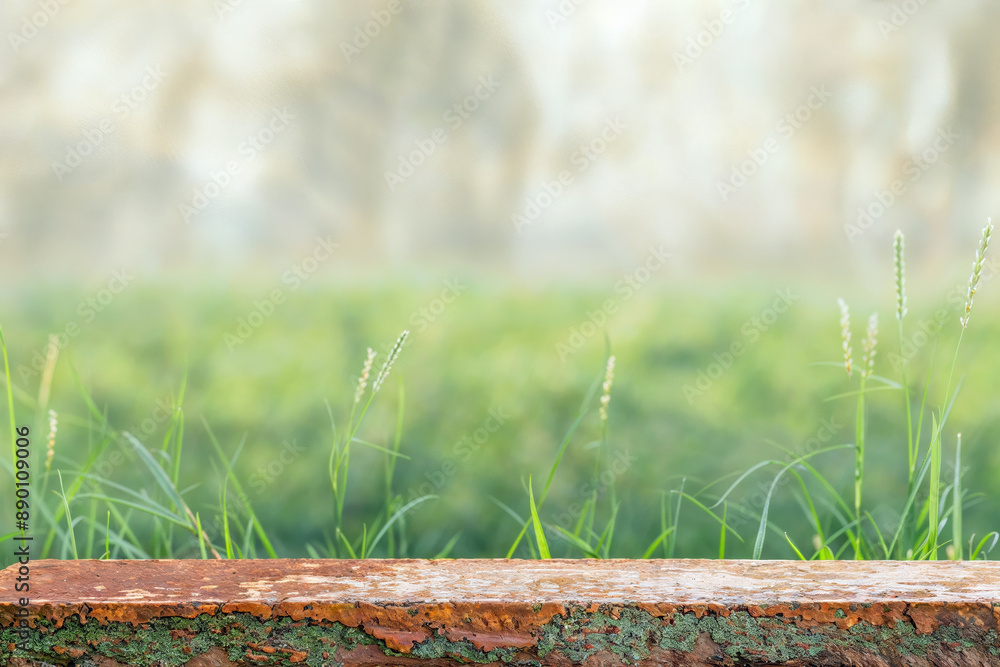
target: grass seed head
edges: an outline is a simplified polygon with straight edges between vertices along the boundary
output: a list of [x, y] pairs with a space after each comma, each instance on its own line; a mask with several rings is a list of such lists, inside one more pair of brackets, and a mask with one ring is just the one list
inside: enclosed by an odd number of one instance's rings
[[608, 358], [607, 363], [605, 377], [603, 385], [603, 392], [600, 401], [600, 417], [602, 424], [607, 422], [607, 411], [611, 396], [611, 389], [614, 377], [614, 370], [616, 358], [613, 355]]
[[980, 281], [986, 253], [991, 235], [993, 230], [993, 226], [990, 218], [983, 230], [982, 235], [973, 266], [972, 273], [970, 277], [965, 306], [965, 314], [960, 320], [963, 329], [967, 327], [974, 298], [976, 292]]
[[841, 327], [842, 344], [844, 355], [844, 362], [846, 371], [849, 377], [853, 374], [853, 365], [851, 341], [850, 318], [849, 309], [847, 303], [841, 298], [837, 300], [841, 313], [840, 323]]
[[49, 430], [47, 448], [47, 453], [45, 465], [45, 471], [49, 472], [54, 456], [54, 452], [56, 435], [58, 428], [58, 416], [55, 410], [50, 409], [48, 412], [49, 424]]
[[359, 379], [353, 403], [358, 404], [363, 396], [366, 389], [374, 359], [376, 358], [376, 353], [373, 349], [368, 348], [367, 353], [367, 357], [363, 367], [362, 373]]
[[876, 354], [876, 350], [878, 330], [878, 314], [873, 312], [868, 321], [868, 325], [865, 340], [863, 344], [864, 353], [863, 366], [861, 371], [862, 377], [867, 378], [873, 373], [874, 367], [874, 359]]
[[386, 379], [393, 364], [397, 359], [406, 340], [409, 334], [409, 330], [404, 330], [396, 341], [389, 353], [373, 384], [373, 391], [377, 392]]
[[894, 257], [896, 300], [897, 305], [896, 312], [897, 320], [902, 321], [907, 313], [907, 302], [905, 288], [904, 236], [901, 230], [896, 231], [894, 243]]

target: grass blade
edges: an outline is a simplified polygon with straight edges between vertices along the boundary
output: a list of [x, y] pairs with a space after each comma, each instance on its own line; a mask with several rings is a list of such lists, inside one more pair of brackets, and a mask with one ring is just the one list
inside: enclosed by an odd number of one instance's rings
[[754, 472], [766, 466], [774, 464], [780, 465], [781, 461], [771, 460], [765, 460], [756, 464], [747, 470], [737, 478], [715, 504], [713, 504], [709, 509], [713, 509], [724, 502], [740, 483]]
[[356, 552], [339, 527], [336, 527], [336, 534], [338, 538], [344, 546], [351, 559], [357, 559]]
[[105, 550], [104, 554], [100, 558], [100, 560], [104, 560], [110, 557], [110, 522], [111, 514], [108, 510], [107, 515], [106, 529]]
[[[680, 513], [682, 504], [682, 500], [684, 496], [684, 489], [686, 482], [686, 478], [681, 478], [680, 490], [671, 491], [678, 494], [677, 501], [677, 505], [674, 511], [671, 525], [674, 529], [672, 533], [669, 547], [668, 558], [673, 558], [675, 554], [677, 539]], [[671, 501], [672, 504], [672, 496]]]
[[208, 559], [208, 555], [206, 547], [206, 537], [204, 532], [203, 532], [199, 513], [196, 513], [196, 521], [198, 541], [202, 559], [204, 560]]
[[549, 549], [535, 503], [532, 486], [532, 480], [529, 475], [528, 491], [529, 489], [529, 499], [531, 518], [534, 528], [534, 532], [539, 552], [541, 559], [551, 559]]
[[495, 497], [490, 496], [490, 500], [506, 513], [513, 518], [514, 521], [519, 525], [524, 524], [525, 519], [519, 515], [516, 511]]
[[757, 536], [754, 547], [753, 557], [755, 560], [760, 559], [763, 548], [767, 525], [767, 519], [771, 500], [778, 481], [785, 472], [801, 462], [819, 454], [840, 449], [853, 447], [850, 445], [836, 445], [834, 446], [822, 448], [804, 455], [790, 462], [780, 471], [776, 475], [766, 495]]
[[449, 555], [459, 540], [463, 532], [460, 531], [455, 534], [437, 554], [432, 557], [432, 560], [448, 558]]
[[941, 495], [941, 427], [936, 415], [932, 415], [932, 436], [930, 446], [931, 468], [930, 472], [928, 506], [929, 510], [928, 515], [928, 544], [930, 551], [930, 557], [933, 561], [938, 559], [938, 540], [939, 506]]
[[93, 498], [104, 501], [110, 504], [115, 504], [120, 505], [141, 511], [151, 516], [160, 518], [173, 524], [181, 526], [185, 528], [189, 528], [188, 522], [184, 519], [168, 511], [162, 511], [158, 509], [155, 503], [143, 504], [98, 493], [87, 493], [79, 495], [79, 498]]
[[987, 553], [992, 550], [1000, 539], [1000, 533], [994, 531], [983, 538], [975, 549], [970, 552], [970, 560], [974, 560], [978, 558], [978, 556], [984, 547], [987, 541], [992, 537], [992, 541], [990, 545], [986, 550]]
[[56, 471], [59, 477], [61, 497], [65, 511], [65, 515], [67, 519], [69, 537], [73, 555], [73, 559], [78, 560], [79, 556], [75, 535], [74, 524], [65, 492], [61, 475], [61, 471]]
[[[252, 508], [249, 498], [245, 493], [237, 477], [233, 471], [233, 466], [227, 459], [219, 443], [207, 422], [202, 419], [211, 443], [215, 449], [222, 463], [226, 467], [228, 479], [232, 482], [238, 497], [247, 511], [255, 533], [267, 552], [270, 558], [279, 558]], [[242, 442], [237, 451], [242, 448]]]
[[[538, 505], [540, 508], [544, 503], [553, 480], [570, 441], [586, 415], [589, 407], [603, 381], [604, 375], [604, 368], [591, 386], [581, 404], [576, 417], [565, 434], [561, 443], [539, 500]], [[530, 520], [524, 523], [520, 532], [508, 552], [506, 557], [511, 558], [525, 534], [530, 524]]]
[[221, 486], [220, 495], [221, 493], [221, 502], [224, 540], [227, 559], [233, 559], [233, 553], [231, 537], [229, 526], [227, 502], [228, 479], [226, 479]]
[[617, 517], [621, 503], [616, 503], [613, 508], [611, 516], [600, 541], [598, 545], [599, 550], [603, 544], [603, 558], [606, 559], [610, 558], [610, 551], [613, 540]]
[[[897, 530], [889, 547], [890, 553], [895, 553], [896, 546], [904, 532], [904, 528], [910, 527], [909, 518], [911, 512], [912, 512], [916, 497], [930, 466], [929, 452], [925, 456], [911, 489], [904, 507]], [[922, 518], [918, 518], [913, 524], [919, 524]]]
[[649, 546], [641, 557], [643, 560], [651, 558], [657, 548], [673, 531], [675, 527], [671, 527], [660, 533], [660, 534]]
[[2, 327], [0, 327], [0, 350], [2, 352], [4, 367], [4, 376], [6, 384], [7, 404], [9, 416], [9, 424], [11, 441], [12, 466], [16, 467], [17, 463], [16, 448], [17, 450], [16, 441], [17, 437], [16, 430], [16, 420], [14, 408], [13, 393], [13, 386], [11, 380], [8, 353]]
[[578, 549], [588, 558], [600, 558], [599, 554], [591, 545], [575, 534], [570, 532], [561, 526], [550, 526], [555, 532], [557, 536]]
[[722, 525], [720, 529], [720, 536], [719, 559], [725, 559], [726, 524], [728, 506], [728, 502], [723, 504]]
[[363, 445], [392, 457], [410, 460], [411, 457], [389, 448], [384, 447], [361, 439], [357, 437], [353, 437], [350, 441]]
[[132, 444], [134, 450], [146, 467], [151, 473], [158, 486], [162, 489], [177, 510], [182, 511], [186, 509], [186, 505], [171, 480], [168, 474], [141, 442], [128, 432], [124, 432], [123, 436]]
[[784, 535], [786, 540], [796, 554], [801, 560], [805, 561], [807, 560], [791, 539], [785, 531]]
[[421, 503], [427, 500], [439, 498], [439, 496], [430, 494], [422, 496], [411, 501], [398, 510], [386, 523], [377, 534], [368, 549], [369, 554], [393, 524], [398, 520], [412, 508]]
[[962, 539], [963, 525], [963, 496], [961, 484], [961, 432], [957, 436], [954, 480], [953, 485], [952, 526], [953, 532], [954, 556], [954, 560], [963, 560], [963, 543]]
[[872, 526], [875, 530], [884, 554], [883, 559], [889, 560], [891, 553], [885, 542], [883, 535], [871, 513], [866, 510], [865, 514]]
[[689, 494], [676, 490], [672, 492], [688, 500], [701, 509], [721, 525], [723, 531], [727, 530], [742, 542], [743, 538], [735, 530], [728, 526], [724, 519], [717, 515], [708, 507]]

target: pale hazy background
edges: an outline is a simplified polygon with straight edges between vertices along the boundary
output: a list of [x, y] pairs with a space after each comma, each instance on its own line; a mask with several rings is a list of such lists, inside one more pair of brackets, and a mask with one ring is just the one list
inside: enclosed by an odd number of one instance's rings
[[[647, 2], [635, 0], [518, 0], [323, 2], [315, 0], [13, 1], [0, 4], [0, 234], [0, 272], [6, 280], [97, 279], [122, 266], [145, 278], [176, 274], [208, 281], [286, 267], [311, 252], [318, 235], [339, 244], [338, 260], [323, 269], [326, 278], [460, 267], [520, 277], [593, 278], [638, 266], [652, 245], [671, 251], [673, 273], [786, 271], [820, 276], [836, 267], [863, 267], [883, 256], [897, 226], [907, 231], [913, 263], [940, 263], [968, 255], [978, 232], [1000, 200], [999, 5], [985, 0], [938, 2]], [[391, 187], [385, 177], [439, 127], [444, 138], [409, 177]], [[897, 178], [904, 188], [883, 213], [851, 240], [846, 229]], [[767, 161], [724, 201], [718, 189], [735, 167], [767, 146]], [[520, 231], [513, 220], [566, 169], [570, 183]], [[186, 221], [181, 205], [191, 205], [199, 192], [216, 195]], [[446, 113], [476, 91], [467, 118]], [[807, 119], [796, 128], [778, 123], [797, 110]], [[583, 160], [577, 150], [591, 142], [601, 152]], [[272, 124], [256, 150], [244, 142]], [[915, 170], [913, 158], [927, 151], [933, 162]], [[810, 91], [826, 91], [807, 112]], [[239, 173], [218, 178], [232, 160]]]

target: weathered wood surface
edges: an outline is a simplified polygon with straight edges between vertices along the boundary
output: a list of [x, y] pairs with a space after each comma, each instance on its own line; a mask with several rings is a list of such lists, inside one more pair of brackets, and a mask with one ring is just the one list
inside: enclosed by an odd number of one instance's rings
[[1000, 564], [983, 562], [848, 562], [660, 560], [578, 560], [522, 561], [510, 560], [293, 560], [227, 561], [37, 561], [30, 563], [29, 652], [14, 649], [19, 593], [15, 593], [16, 566], [0, 572], [0, 663], [14, 665], [186, 665], [197, 667], [244, 665], [455, 665], [465, 663], [505, 665], [654, 665], [923, 666], [1000, 666]]

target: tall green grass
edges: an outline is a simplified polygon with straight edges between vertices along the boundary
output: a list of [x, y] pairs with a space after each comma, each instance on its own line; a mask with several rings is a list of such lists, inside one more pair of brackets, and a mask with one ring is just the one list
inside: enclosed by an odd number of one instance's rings
[[[223, 472], [219, 476], [222, 535], [213, 539], [202, 524], [201, 513], [191, 509], [183, 497], [199, 484], [182, 487], [180, 477], [185, 422], [183, 406], [186, 380], [184, 376], [160, 447], [152, 450], [130, 433], [115, 429], [80, 381], [76, 382], [83, 402], [89, 408], [85, 420], [88, 436], [98, 443], [78, 468], [66, 470], [75, 479], [67, 490], [62, 471], [32, 463], [32, 482], [41, 488], [33, 497], [35, 532], [41, 522], [45, 537], [38, 558], [89, 558], [103, 529], [104, 558], [170, 558], [198, 556], [202, 558], [254, 558], [262, 553], [272, 558], [279, 557], [234, 469], [244, 445], [240, 442], [232, 456], [228, 456], [206, 420], [202, 423]], [[367, 394], [368, 374], [375, 356], [371, 350], [343, 432], [339, 436], [334, 422], [330, 461], [335, 539], [320, 547], [305, 545], [311, 556], [367, 558], [385, 537], [389, 539], [389, 557], [395, 556], [396, 544], [405, 539], [400, 528], [407, 511], [435, 496], [426, 495], [406, 503], [392, 491], [392, 475], [396, 458], [409, 458], [400, 453], [401, 423], [390, 449], [364, 440], [356, 436], [370, 405], [402, 350], [408, 332], [404, 332], [394, 345]], [[386, 508], [354, 540], [348, 539], [342, 529], [350, 446], [357, 443], [386, 454]], [[94, 464], [113, 442], [127, 445], [144, 475], [142, 480], [132, 477], [133, 485], [120, 484], [94, 472]], [[5, 363], [5, 381], [12, 438], [17, 424], [6, 343], [0, 328], [0, 345]], [[151, 538], [142, 540], [132, 528], [138, 518], [150, 528]], [[52, 474], [58, 478], [57, 502], [53, 502], [46, 492]], [[7, 468], [13, 478], [17, 458], [12, 439], [12, 462]], [[74, 517], [72, 506], [87, 506], [88, 513]], [[229, 502], [230, 486], [240, 502], [235, 508]], [[100, 524], [98, 507], [106, 508], [106, 522]], [[84, 533], [87, 549], [80, 550], [78, 534]], [[12, 539], [18, 532], [0, 536], [0, 543]], [[399, 417], [401, 421], [403, 392], [400, 388]], [[71, 418], [67, 421], [81, 425], [82, 418]], [[445, 558], [450, 546], [437, 555]]]
[[[879, 374], [878, 318], [869, 317], [860, 365], [854, 362], [849, 308], [841, 303], [841, 335], [844, 360], [816, 365], [839, 369], [852, 385], [827, 397], [830, 405], [850, 404], [854, 414], [853, 439], [805, 451], [784, 448], [785, 454], [707, 482], [689, 474], [640, 496], [611, 473], [614, 446], [621, 441], [615, 373], [623, 373], [607, 340], [601, 366], [555, 443], [547, 469], [526, 468], [519, 477], [524, 499], [492, 497], [498, 536], [509, 534], [508, 547], [481, 556], [670, 558], [684, 555], [681, 537], [710, 524], [714, 533], [712, 552], [722, 559], [736, 552], [760, 559], [766, 553], [804, 559], [985, 559], [1000, 539], [996, 531], [981, 537], [966, 533], [964, 511], [982, 497], [965, 489], [961, 437], [948, 423], [964, 380], [956, 371], [974, 297], [979, 287], [993, 227], [988, 223], [976, 254], [950, 365], [943, 376], [935, 366], [936, 340], [922, 385], [911, 386], [915, 360], [904, 353], [908, 312], [903, 235], [898, 233], [893, 244], [896, 319], [902, 363], [897, 380]], [[58, 349], [47, 356], [36, 395], [12, 382], [7, 342], [0, 330], [12, 447], [11, 461], [2, 465], [14, 475], [14, 429], [24, 415], [33, 415], [33, 527], [42, 558], [248, 558], [290, 555], [261, 516], [239, 470], [247, 449], [247, 438], [222, 439], [204, 416], [193, 426], [187, 418], [188, 373], [173, 393], [170, 417], [154, 443], [118, 427], [75, 371], [71, 371], [82, 413], [59, 409], [59, 435], [50, 427], [57, 457], [52, 467], [42, 446]], [[400, 491], [400, 465], [413, 464], [404, 429], [406, 395], [401, 380], [394, 391], [385, 391], [391, 371], [408, 341], [404, 331], [382, 361], [370, 349], [353, 387], [353, 399], [340, 414], [327, 403], [330, 430], [324, 457], [329, 493], [317, 503], [328, 518], [328, 530], [302, 547], [310, 557], [351, 558], [421, 556], [448, 557], [460, 543], [463, 527], [438, 514], [447, 535], [431, 551], [413, 551], [420, 536], [409, 523], [414, 511], [435, 505], [439, 494]], [[899, 406], [903, 416], [896, 431], [900, 477], [906, 489], [893, 522], [873, 517], [871, 472], [866, 463], [881, 441], [870, 438], [872, 407]], [[573, 506], [559, 506], [567, 466], [595, 483]], [[205, 456], [190, 449], [192, 434], [213, 456], [196, 478], [185, 480], [184, 457]], [[98, 464], [110, 452], [120, 453], [129, 474], [117, 476], [102, 473]], [[737, 494], [755, 480], [767, 492], [753, 509], [737, 501]], [[190, 499], [217, 484], [216, 505], [194, 505]], [[368, 449], [365, 469], [351, 473], [352, 450]], [[365, 422], [379, 396], [387, 404], [375, 425]], [[621, 521], [626, 509], [646, 517], [642, 525]], [[798, 521], [774, 507], [798, 506]], [[379, 502], [360, 506], [352, 500], [361, 493]], [[62, 442], [72, 434], [85, 434], [86, 443]], [[519, 476], [512, 466], [498, 474]], [[631, 548], [620, 547], [625, 532]], [[0, 535], [0, 544], [17, 534]], [[572, 516], [570, 524], [555, 518]]]
[[[752, 467], [736, 479], [710, 506], [700, 500], [720, 479], [692, 495], [680, 488], [669, 491], [673, 502], [661, 504], [661, 532], [642, 556], [651, 557], [657, 545], [667, 541], [663, 556], [673, 558], [682, 499], [720, 524], [719, 557], [725, 557], [727, 532], [742, 541], [743, 537], [727, 522], [728, 500], [740, 485], [760, 470], [777, 468], [759, 513], [752, 557], [761, 559], [768, 534], [782, 535], [795, 556], [803, 560], [838, 559], [849, 553], [856, 559], [894, 559], [937, 560], [944, 547], [951, 559], [985, 558], [1000, 536], [995, 530], [975, 544], [975, 536], [963, 533], [963, 505], [967, 500], [962, 488], [961, 434], [955, 436], [954, 474], [950, 482], [941, 476], [947, 422], [962, 383], [953, 383], [963, 337], [980, 282], [993, 225], [989, 221], [983, 230], [969, 282], [959, 335], [939, 407], [930, 414], [930, 436], [925, 444], [920, 438], [930, 387], [930, 375], [925, 383], [918, 413], [918, 427], [914, 436], [910, 390], [907, 379], [903, 323], [906, 313], [904, 237], [897, 231], [893, 247], [897, 315], [902, 361], [900, 382], [875, 374], [878, 339], [878, 314], [870, 316], [863, 343], [864, 354], [860, 366], [854, 365], [849, 307], [839, 299], [843, 361], [824, 365], [843, 366], [849, 379], [858, 371], [858, 388], [837, 394], [831, 400], [852, 399], [856, 401], [854, 442], [831, 445], [798, 457], [790, 452], [786, 460], [766, 460]], [[902, 500], [898, 521], [892, 526], [879, 525], [864, 502], [868, 402], [881, 391], [901, 392], [904, 408], [907, 496]], [[544, 525], [539, 514], [567, 448], [597, 387], [596, 381], [559, 449], [536, 506], [529, 478], [528, 491], [531, 518], [524, 522], [514, 510], [506, 509], [522, 526], [507, 555], [514, 555], [530, 523], [534, 529], [535, 543], [530, 555], [547, 558], [549, 550], [544, 530], [566, 542], [578, 556], [608, 558], [618, 509], [612, 485], [605, 527], [599, 532], [594, 530], [598, 496], [587, 501], [581, 519], [572, 532], [558, 525]], [[785, 475], [793, 476], [796, 499], [804, 512], [804, 523], [813, 530], [812, 548], [799, 548], [785, 529], [769, 521], [769, 511], [776, 489]], [[810, 462], [821, 455], [839, 455], [846, 449], [854, 450], [851, 491], [842, 491]], [[600, 453], [608, 440], [606, 411], [611, 381], [606, 377], [601, 404]], [[941, 541], [947, 522], [952, 523], [951, 540]], [[599, 475], [603, 458], [601, 453], [596, 457]], [[614, 357], [608, 357], [608, 370], [613, 369]], [[712, 511], [721, 506], [722, 517]]]

